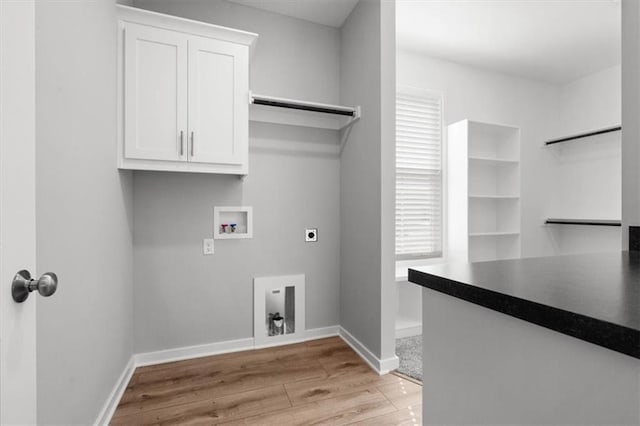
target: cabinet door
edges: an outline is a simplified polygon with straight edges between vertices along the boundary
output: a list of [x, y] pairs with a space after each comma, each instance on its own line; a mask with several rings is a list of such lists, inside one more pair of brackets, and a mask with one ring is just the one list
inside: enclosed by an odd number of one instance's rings
[[230, 164], [243, 164], [247, 162], [248, 149], [248, 47], [227, 42], [199, 37], [189, 37], [189, 161], [207, 163]]
[[187, 38], [184, 34], [142, 25], [127, 23], [125, 29], [124, 97], [125, 101], [125, 157], [134, 159], [157, 160], [186, 160], [187, 140]]

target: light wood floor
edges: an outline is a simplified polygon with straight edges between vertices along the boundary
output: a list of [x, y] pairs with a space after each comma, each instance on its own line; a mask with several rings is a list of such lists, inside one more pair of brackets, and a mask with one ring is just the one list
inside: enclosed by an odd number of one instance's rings
[[135, 372], [112, 420], [112, 425], [172, 424], [314, 425], [318, 424], [407, 425], [421, 424], [421, 404], [422, 386], [392, 374], [379, 376], [347, 345], [340, 338], [335, 337], [279, 347], [228, 354], [138, 368]]

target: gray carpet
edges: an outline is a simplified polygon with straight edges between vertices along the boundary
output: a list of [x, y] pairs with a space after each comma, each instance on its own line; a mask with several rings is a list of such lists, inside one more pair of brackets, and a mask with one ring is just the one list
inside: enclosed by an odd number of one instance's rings
[[404, 338], [396, 339], [396, 353], [399, 358], [399, 367], [397, 371], [405, 375], [416, 379], [422, 381], [422, 336], [414, 336]]

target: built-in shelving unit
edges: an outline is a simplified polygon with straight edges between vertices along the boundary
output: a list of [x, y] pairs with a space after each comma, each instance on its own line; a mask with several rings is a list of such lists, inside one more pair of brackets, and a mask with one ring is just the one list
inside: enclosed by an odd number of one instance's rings
[[620, 131], [623, 128], [619, 125], [614, 125], [616, 126], [612, 126], [580, 133], [559, 138], [545, 141], [545, 145], [552, 145], [584, 138], [586, 138], [603, 134]]
[[448, 243], [451, 260], [480, 261], [520, 257], [520, 131], [517, 127], [463, 120], [448, 127], [448, 165], [447, 169], [449, 193], [448, 226]]
[[613, 220], [591, 219], [578, 219], [556, 218], [549, 218], [545, 220], [545, 224], [562, 225], [572, 225], [595, 226], [606, 226], [621, 227], [621, 220]]
[[353, 107], [312, 102], [250, 93], [250, 120], [252, 121], [318, 128], [340, 130], [350, 126], [360, 119], [361, 112], [360, 107]]

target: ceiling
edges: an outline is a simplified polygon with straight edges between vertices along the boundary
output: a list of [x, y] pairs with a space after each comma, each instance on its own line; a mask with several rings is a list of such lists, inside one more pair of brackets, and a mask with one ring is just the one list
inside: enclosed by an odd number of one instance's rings
[[525, 77], [557, 83], [564, 83], [620, 63], [620, 30], [621, 8], [619, 0], [397, 0], [396, 23], [398, 48], [448, 60]]
[[264, 10], [324, 25], [340, 28], [359, 0], [227, 0], [229, 1], [247, 6]]

